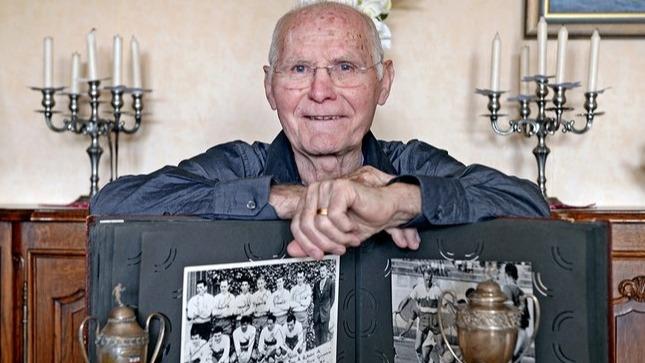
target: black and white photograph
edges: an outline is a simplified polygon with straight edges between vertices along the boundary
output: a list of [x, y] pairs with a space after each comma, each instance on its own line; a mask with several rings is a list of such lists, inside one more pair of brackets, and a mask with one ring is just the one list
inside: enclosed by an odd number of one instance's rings
[[339, 256], [327, 256], [320, 261], [308, 258], [297, 258], [200, 266], [184, 267], [181, 352], [182, 363], [274, 363], [317, 362], [332, 363], [336, 361], [336, 332], [338, 308]]
[[457, 361], [442, 337], [439, 321], [439, 305], [442, 304], [441, 321], [448, 343], [457, 356], [462, 359], [458, 343], [454, 310], [448, 309], [445, 301], [440, 302], [440, 296], [448, 290], [456, 297], [456, 302], [449, 298], [453, 304], [467, 304], [475, 291], [477, 284], [490, 279], [498, 283], [507, 299], [506, 304], [513, 305], [520, 311], [520, 318], [518, 335], [513, 354], [513, 359], [519, 356], [528, 343], [530, 346], [521, 359], [521, 363], [535, 363], [534, 343], [530, 341], [534, 329], [533, 322], [534, 307], [531, 300], [524, 297], [533, 294], [533, 272], [530, 262], [509, 262], [465, 260], [391, 259], [393, 332], [396, 363], [451, 363]]

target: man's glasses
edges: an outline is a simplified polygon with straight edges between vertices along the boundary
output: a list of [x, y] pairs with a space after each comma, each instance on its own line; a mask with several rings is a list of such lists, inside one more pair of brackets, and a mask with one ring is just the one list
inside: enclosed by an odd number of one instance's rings
[[273, 72], [281, 77], [284, 82], [290, 87], [300, 87], [305, 88], [311, 85], [315, 76], [317, 70], [321, 69], [325, 69], [331, 79], [333, 84], [339, 87], [354, 87], [358, 86], [364, 82], [366, 73], [371, 69], [382, 63], [382, 60], [370, 66], [365, 67], [356, 65], [350, 62], [344, 61], [338, 63], [326, 66], [314, 66], [304, 63], [298, 63], [283, 65], [275, 68]]

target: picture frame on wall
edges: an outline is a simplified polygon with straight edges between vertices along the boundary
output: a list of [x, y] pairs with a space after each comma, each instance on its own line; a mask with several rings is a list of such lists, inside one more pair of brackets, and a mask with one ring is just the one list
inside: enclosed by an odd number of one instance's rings
[[536, 37], [539, 18], [543, 15], [549, 25], [548, 29], [549, 35], [557, 35], [560, 25], [565, 25], [569, 32], [569, 36], [575, 36], [586, 37], [591, 35], [594, 29], [598, 29], [602, 37], [640, 37], [645, 36], [645, 1], [635, 0], [525, 0], [525, 37]]

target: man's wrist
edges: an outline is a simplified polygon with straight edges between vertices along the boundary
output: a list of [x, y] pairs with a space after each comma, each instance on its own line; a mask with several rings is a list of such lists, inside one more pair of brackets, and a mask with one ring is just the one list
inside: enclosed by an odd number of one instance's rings
[[395, 213], [392, 220], [396, 223], [395, 227], [406, 223], [413, 219], [422, 212], [420, 187], [418, 185], [405, 183], [396, 182], [384, 187], [387, 193], [392, 199], [395, 205]]
[[291, 219], [294, 215], [300, 199], [304, 192], [304, 187], [300, 185], [272, 185], [270, 189], [269, 198], [268, 202], [275, 210], [279, 218], [284, 219]]

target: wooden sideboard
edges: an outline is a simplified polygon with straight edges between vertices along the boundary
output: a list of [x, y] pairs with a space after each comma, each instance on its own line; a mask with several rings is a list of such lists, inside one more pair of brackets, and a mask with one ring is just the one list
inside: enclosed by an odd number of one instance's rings
[[610, 330], [610, 355], [615, 363], [628, 363], [643, 362], [645, 355], [645, 210], [629, 209], [611, 209], [591, 208], [589, 209], [569, 209], [557, 210], [552, 213], [552, 218], [574, 221], [609, 221], [612, 244], [611, 259], [611, 281], [609, 326]]
[[[86, 265], [86, 237], [85, 222], [88, 212], [83, 209], [55, 209], [0, 206], [0, 363], [35, 362], [83, 362], [75, 334], [86, 313], [85, 299]], [[612, 281], [610, 321], [610, 350], [612, 362], [625, 363], [640, 362], [645, 355], [645, 210], [613, 209], [569, 209], [553, 211], [552, 218], [574, 221], [608, 221], [611, 226], [612, 248]]]
[[0, 363], [31, 362], [37, 363], [46, 362], [84, 362], [76, 337], [77, 328], [86, 314], [85, 302], [86, 244], [85, 220], [88, 212], [84, 209], [56, 209], [0, 206]]

